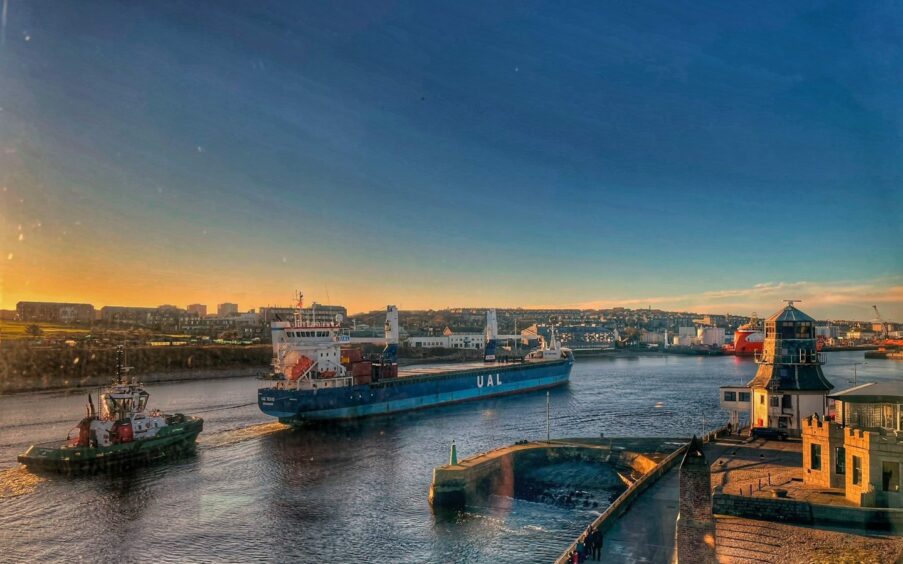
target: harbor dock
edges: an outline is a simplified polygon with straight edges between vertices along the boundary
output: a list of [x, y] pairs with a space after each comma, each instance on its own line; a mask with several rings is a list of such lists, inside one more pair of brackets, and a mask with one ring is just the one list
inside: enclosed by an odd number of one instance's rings
[[548, 441], [526, 442], [500, 448], [435, 468], [428, 500], [434, 508], [457, 508], [480, 503], [490, 495], [516, 497], [520, 476], [527, 470], [567, 462], [577, 462], [604, 465], [616, 472], [624, 487], [629, 490], [651, 475], [687, 443], [685, 438], [600, 438], [596, 439], [559, 439]]

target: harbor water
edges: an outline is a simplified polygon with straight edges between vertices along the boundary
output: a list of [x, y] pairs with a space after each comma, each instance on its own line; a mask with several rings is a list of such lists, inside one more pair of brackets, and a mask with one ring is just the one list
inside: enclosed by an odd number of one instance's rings
[[[522, 439], [544, 439], [546, 431], [546, 393], [538, 392], [359, 421], [290, 430], [260, 413], [254, 401], [259, 382], [249, 378], [151, 385], [151, 405], [206, 418], [196, 456], [118, 476], [70, 477], [37, 477], [18, 467], [14, 457], [32, 443], [63, 438], [84, 412], [85, 391], [0, 396], [0, 561], [122, 561], [423, 562], [550, 561], [605, 507], [576, 508], [532, 501], [493, 498], [488, 505], [451, 515], [434, 515], [426, 501], [433, 467], [447, 461], [451, 439], [457, 440], [459, 458]], [[553, 437], [624, 436], [687, 436], [724, 423], [728, 417], [718, 409], [718, 387], [749, 381], [756, 369], [750, 358], [643, 355], [630, 358], [578, 358], [567, 386], [551, 391], [551, 433]], [[861, 352], [828, 353], [824, 373], [838, 390], [853, 386], [854, 368], [859, 383], [903, 378], [903, 363], [890, 360], [864, 360]]]

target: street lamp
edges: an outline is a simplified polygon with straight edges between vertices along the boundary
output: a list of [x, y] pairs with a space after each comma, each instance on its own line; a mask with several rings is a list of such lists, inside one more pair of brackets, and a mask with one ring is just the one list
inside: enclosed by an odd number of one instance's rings
[[854, 388], [857, 384], [857, 366], [861, 365], [865, 365], [869, 363], [867, 362], [857, 362], [852, 364], [853, 370], [853, 379], [852, 381], [854, 385]]

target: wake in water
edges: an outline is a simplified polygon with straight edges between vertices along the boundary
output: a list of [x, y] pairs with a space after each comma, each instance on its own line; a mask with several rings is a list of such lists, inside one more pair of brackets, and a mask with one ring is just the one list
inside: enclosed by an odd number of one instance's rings
[[249, 440], [261, 437], [291, 428], [287, 425], [276, 422], [271, 422], [226, 430], [213, 433], [202, 433], [198, 438], [198, 445], [203, 448], [216, 448], [233, 445]]
[[44, 479], [39, 476], [29, 472], [23, 467], [19, 467], [14, 469], [0, 470], [0, 500], [24, 495], [33, 492]]

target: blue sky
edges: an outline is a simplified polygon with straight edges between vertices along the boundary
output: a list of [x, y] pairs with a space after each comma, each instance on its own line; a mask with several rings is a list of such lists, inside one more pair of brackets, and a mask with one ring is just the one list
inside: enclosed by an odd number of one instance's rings
[[237, 301], [247, 307], [286, 301], [294, 289], [363, 309], [397, 301], [401, 306], [617, 304], [657, 300], [664, 307], [708, 306], [740, 313], [792, 296], [762, 296], [759, 288], [795, 288], [817, 301], [826, 288], [843, 296], [838, 303], [816, 302], [817, 314], [867, 317], [875, 300], [903, 319], [903, 195], [903, 8], [896, 2], [834, 3], [608, 2], [604, 3], [314, 2], [51, 3], [10, 0], [0, 59], [0, 179], [3, 183], [4, 308], [21, 299], [82, 299], [100, 304]]

